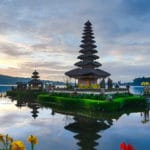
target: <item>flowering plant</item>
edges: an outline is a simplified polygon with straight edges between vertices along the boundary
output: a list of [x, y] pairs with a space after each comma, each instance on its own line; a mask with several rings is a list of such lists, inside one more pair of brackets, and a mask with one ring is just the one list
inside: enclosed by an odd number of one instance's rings
[[127, 145], [127, 144], [123, 142], [123, 143], [120, 144], [120, 150], [135, 150], [135, 148], [130, 144]]
[[[0, 143], [2, 143], [3, 147], [4, 148], [0, 148], [0, 150], [26, 150], [25, 144], [21, 141], [19, 140], [15, 140], [14, 142], [13, 138], [12, 138], [7, 135], [0, 134]], [[31, 143], [31, 150], [34, 150], [34, 145], [37, 144], [38, 144], [38, 138], [36, 136], [30, 135], [27, 139], [27, 141]]]
[[27, 139], [27, 141], [31, 143], [31, 149], [34, 150], [34, 145], [37, 144], [38, 144], [38, 140], [36, 136], [30, 135]]

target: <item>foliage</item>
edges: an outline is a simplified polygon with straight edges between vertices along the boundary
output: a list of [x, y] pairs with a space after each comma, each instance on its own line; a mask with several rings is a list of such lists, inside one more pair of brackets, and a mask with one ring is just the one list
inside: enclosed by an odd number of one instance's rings
[[115, 84], [115, 88], [118, 89], [119, 89], [119, 85], [117, 84]]
[[26, 91], [7, 91], [7, 95], [13, 97], [14, 97], [19, 100], [22, 99], [36, 99], [39, 94], [44, 94], [47, 92], [39, 91], [32, 90], [28, 90]]
[[105, 100], [106, 99], [106, 95], [98, 94], [83, 94], [85, 93], [79, 94], [79, 93], [76, 95], [68, 93], [50, 93], [51, 96], [53, 96], [65, 97], [76, 98], [86, 99], [101, 100]]
[[107, 81], [108, 87], [108, 89], [112, 89], [113, 85], [113, 81], [109, 78], [108, 79], [108, 83]]
[[105, 80], [103, 78], [100, 83], [100, 87], [103, 88], [105, 88]]
[[[7, 135], [0, 134], [0, 143], [2, 143], [3, 147], [4, 148], [0, 148], [0, 150], [26, 150], [25, 146], [23, 142], [19, 140], [15, 140], [15, 142], [12, 137], [10, 137]], [[27, 139], [27, 141], [31, 143], [31, 150], [34, 150], [34, 145], [37, 144], [38, 144], [38, 140], [36, 136], [30, 135]]]
[[133, 96], [133, 94], [127, 93], [115, 93], [114, 95], [113, 93], [113, 98], [126, 97]]
[[67, 109], [85, 109], [89, 110], [89, 109], [93, 111], [116, 111], [121, 109], [126, 106], [130, 105], [134, 106], [139, 105], [144, 105], [146, 102], [144, 97], [138, 96], [136, 96], [120, 97], [113, 99], [113, 101], [112, 102], [101, 100], [97, 100], [84, 98], [74, 97], [64, 97], [48, 95], [49, 94], [45, 95], [39, 95], [38, 98], [39, 102], [45, 102], [54, 103]]
[[66, 88], [68, 89], [72, 89], [72, 85], [71, 84], [68, 80], [67, 78], [66, 83]]

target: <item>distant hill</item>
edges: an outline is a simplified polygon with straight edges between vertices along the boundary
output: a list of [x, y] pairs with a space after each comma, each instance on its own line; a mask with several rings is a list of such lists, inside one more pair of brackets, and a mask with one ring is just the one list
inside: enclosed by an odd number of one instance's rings
[[149, 82], [150, 84], [150, 77], [142, 77], [140, 78], [135, 78], [133, 81], [133, 85], [139, 86], [140, 84], [141, 86], [141, 82]]
[[119, 80], [118, 83], [120, 85], [124, 85], [124, 86], [128, 85], [133, 86], [141, 86], [141, 83], [144, 82], [149, 82], [150, 84], [150, 77], [140, 77], [133, 79], [133, 82], [129, 82], [121, 83]]
[[13, 77], [5, 75], [0, 75], [0, 84], [17, 84], [15, 83], [19, 81], [20, 82], [27, 82], [32, 79], [28, 78], [16, 77]]
[[[15, 82], [27, 82], [31, 80], [31, 78], [16, 77], [9, 76], [5, 75], [0, 75], [0, 84], [7, 84], [12, 85], [17, 83]], [[64, 82], [54, 81], [47, 80], [43, 80], [41, 81], [45, 82], [56, 85], [64, 85], [65, 83]]]

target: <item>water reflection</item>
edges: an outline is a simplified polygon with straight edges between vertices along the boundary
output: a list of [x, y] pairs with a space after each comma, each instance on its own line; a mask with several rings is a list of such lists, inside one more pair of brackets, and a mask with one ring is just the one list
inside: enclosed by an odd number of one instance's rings
[[[124, 111], [123, 112], [109, 113], [100, 112], [80, 111], [76, 111], [68, 110], [54, 106], [40, 105], [34, 101], [32, 100], [15, 100], [16, 102], [16, 107], [20, 108], [21, 109], [23, 107], [27, 107], [31, 109], [30, 111], [30, 115], [36, 120], [35, 122], [41, 119], [40, 117], [38, 118], [40, 106], [42, 108], [49, 108], [47, 109], [55, 119], [58, 114], [62, 114], [66, 119], [64, 125], [61, 121], [58, 123], [62, 124], [61, 128], [66, 131], [70, 131], [69, 132], [72, 138], [70, 141], [75, 140], [76, 144], [80, 150], [93, 150], [100, 149], [101, 145], [99, 141], [102, 141], [102, 137], [105, 135], [101, 134], [108, 129], [113, 126], [114, 122], [120, 118], [123, 114], [127, 114], [127, 116], [130, 116], [130, 113], [135, 113], [139, 112], [140, 112], [141, 116], [139, 122], [146, 123], [150, 122], [149, 121], [149, 106], [145, 109], [142, 108], [134, 110], [133, 109]], [[48, 120], [48, 124], [52, 123], [53, 125], [54, 121], [50, 122], [49, 123], [50, 119], [46, 119]], [[60, 139], [66, 144], [68, 142], [63, 140], [65, 139]], [[43, 125], [45, 120], [42, 120], [42, 124], [39, 125], [41, 126]], [[50, 115], [47, 112], [45, 118]], [[58, 124], [56, 124], [56, 128], [58, 128]], [[60, 117], [56, 119], [60, 120]], [[57, 145], [57, 142], [53, 144]], [[49, 130], [49, 124], [48, 126], [47, 130], [48, 128]], [[65, 137], [65, 135], [62, 136]], [[118, 145], [118, 144], [119, 143], [115, 144]], [[139, 113], [138, 114], [140, 117]], [[111, 131], [110, 134], [111, 136]], [[50, 133], [49, 136], [51, 135]]]
[[37, 103], [28, 103], [28, 107], [32, 109], [31, 113], [33, 118], [36, 119], [38, 116], [39, 111], [38, 110], [40, 107], [41, 106]]
[[[27, 107], [31, 109], [31, 113], [33, 118], [36, 119], [38, 116], [39, 111], [38, 110], [40, 107], [40, 105], [36, 102], [33, 100], [16, 100], [16, 105], [15, 103], [16, 107], [20, 108], [25, 107]], [[14, 101], [14, 99], [11, 100]]]
[[142, 121], [141, 122], [145, 124], [145, 123], [149, 122], [150, 118], [149, 120], [149, 115], [150, 111], [149, 113], [150, 109], [150, 103], [148, 103], [146, 107], [144, 112], [141, 112], [141, 117], [143, 117]]
[[149, 122], [149, 110], [145, 110], [144, 112], [141, 112], [141, 117], [143, 117], [141, 122], [144, 123], [144, 124]]
[[80, 148], [80, 150], [96, 150], [95, 146], [99, 145], [98, 144], [97, 140], [102, 136], [98, 134], [101, 130], [105, 130], [111, 126], [113, 121], [111, 119], [109, 122], [103, 121], [99, 121], [95, 119], [86, 118], [86, 117], [75, 116], [74, 118], [74, 122], [69, 124], [66, 127], [65, 125], [65, 129], [75, 133], [77, 134], [73, 137], [78, 140], [77, 144]]

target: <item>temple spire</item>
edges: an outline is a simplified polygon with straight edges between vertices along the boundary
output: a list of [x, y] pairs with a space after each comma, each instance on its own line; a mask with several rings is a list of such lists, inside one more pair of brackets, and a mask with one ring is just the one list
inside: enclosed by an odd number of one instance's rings
[[81, 44], [80, 46], [81, 50], [79, 50], [80, 55], [77, 58], [81, 60], [74, 65], [78, 67], [65, 73], [68, 76], [72, 78], [78, 79], [78, 87], [81, 88], [92, 88], [94, 87], [99, 88], [99, 85], [97, 84], [97, 80], [101, 78], [105, 78], [109, 76], [110, 76], [110, 74], [102, 70], [101, 70], [97, 68], [101, 66], [101, 63], [100, 63], [95, 60], [99, 59], [99, 56], [96, 55], [97, 52], [96, 47], [97, 47], [95, 43], [96, 43], [92, 27], [92, 23], [89, 21], [88, 21], [84, 24], [84, 28], [83, 30]]
[[87, 21], [84, 25], [83, 36], [82, 35], [83, 40], [81, 40], [82, 45], [81, 43], [80, 47], [83, 48], [79, 51], [81, 54], [82, 55], [78, 56], [78, 59], [82, 60], [74, 64], [77, 66], [83, 68], [95, 68], [101, 66], [100, 62], [94, 61], [99, 58], [97, 55], [93, 55], [98, 52], [97, 51], [95, 48], [98, 47], [95, 44], [94, 36], [93, 36], [94, 34], [92, 28], [92, 23], [91, 25], [90, 21]]

